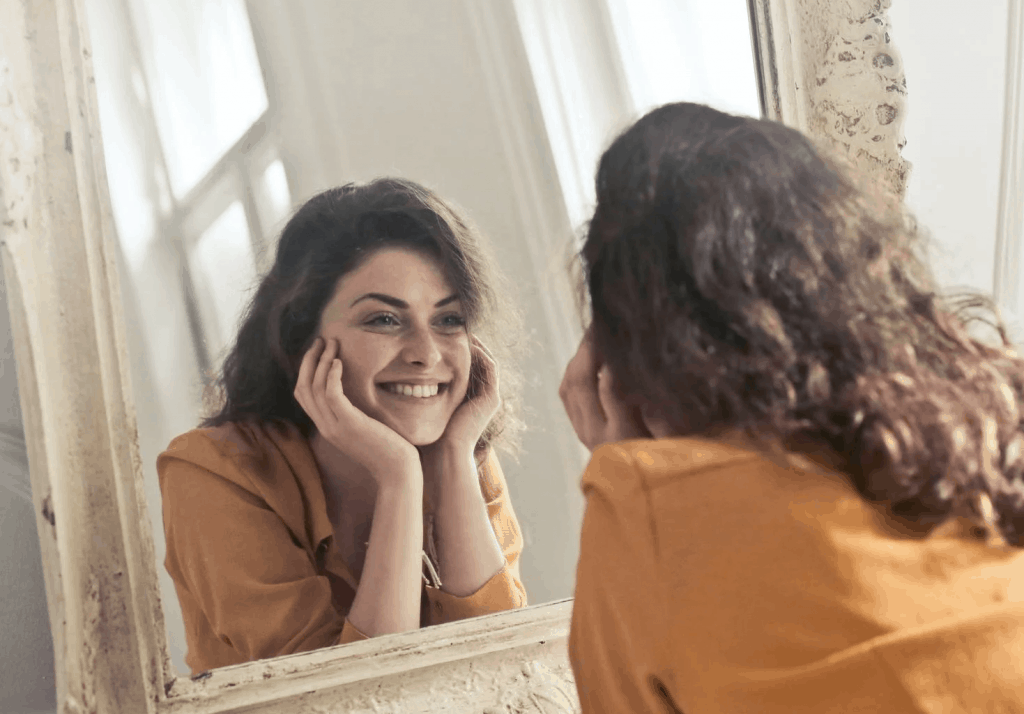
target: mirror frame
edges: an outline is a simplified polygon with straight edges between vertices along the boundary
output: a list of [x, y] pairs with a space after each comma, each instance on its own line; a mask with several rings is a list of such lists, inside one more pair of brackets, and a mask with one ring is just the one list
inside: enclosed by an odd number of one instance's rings
[[[364, 711], [578, 711], [567, 651], [571, 599], [349, 645], [223, 668], [193, 677], [179, 677], [169, 663], [149, 518], [143, 492], [111, 212], [100, 136], [92, 65], [82, 0], [13, 1], [0, 3], [0, 236], [56, 666], [57, 703], [59, 712], [212, 714], [219, 712]], [[748, 0], [763, 114], [839, 144], [867, 168], [900, 189], [907, 169], [899, 153], [903, 90], [879, 75], [874, 47], [856, 43], [857, 31], [885, 24], [889, 0]], [[856, 118], [881, 115], [889, 120], [867, 151]], [[900, 63], [884, 31], [886, 55]], [[589, 0], [563, 0], [583, 7]]]

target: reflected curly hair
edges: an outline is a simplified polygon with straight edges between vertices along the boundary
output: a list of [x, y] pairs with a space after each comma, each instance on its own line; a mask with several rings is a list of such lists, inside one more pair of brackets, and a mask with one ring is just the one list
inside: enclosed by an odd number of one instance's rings
[[[1021, 427], [1024, 363], [1012, 349], [991, 303], [980, 296], [957, 304], [939, 295], [923, 256], [922, 240], [914, 222], [894, 197], [861, 185], [854, 172], [798, 132], [771, 121], [729, 115], [704, 106], [680, 103], [656, 108], [621, 135], [602, 156], [597, 176], [597, 205], [579, 257], [589, 301], [595, 345], [630, 405], [648, 407], [678, 434], [711, 435], [732, 429], [791, 450], [831, 450], [864, 498], [887, 507], [892, 514], [927, 528], [958, 515], [996, 529], [1013, 546], [1024, 547], [1024, 438]], [[996, 329], [998, 341], [984, 341], [970, 328], [979, 317]]]
[[216, 426], [227, 422], [281, 420], [297, 425], [307, 437], [314, 431], [314, 424], [292, 395], [301, 361], [317, 335], [323, 310], [334, 294], [339, 278], [361, 266], [378, 249], [397, 246], [418, 250], [438, 260], [461, 301], [469, 331], [481, 337], [499, 366], [501, 407], [478, 441], [477, 452], [493, 444], [515, 454], [523, 424], [518, 415], [522, 380], [518, 367], [519, 345], [524, 343], [521, 317], [511, 302], [512, 289], [496, 266], [476, 229], [461, 211], [421, 185], [404, 179], [383, 178], [364, 184], [352, 183], [322, 192], [307, 201], [286, 224], [278, 242], [274, 264], [259, 285], [243, 317], [237, 337], [225, 360], [208, 399], [213, 403], [213, 413], [202, 421], [202, 426]]

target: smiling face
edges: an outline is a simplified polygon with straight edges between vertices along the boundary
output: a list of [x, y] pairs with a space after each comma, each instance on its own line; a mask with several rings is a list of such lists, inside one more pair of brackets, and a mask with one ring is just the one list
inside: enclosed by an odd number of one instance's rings
[[358, 268], [339, 279], [334, 295], [323, 311], [319, 333], [325, 340], [338, 339], [343, 367], [342, 387], [354, 406], [391, 428], [417, 447], [438, 441], [466, 393], [470, 371], [470, 344], [460, 300], [445, 277], [439, 262], [425, 253], [403, 248], [384, 248], [375, 252]]

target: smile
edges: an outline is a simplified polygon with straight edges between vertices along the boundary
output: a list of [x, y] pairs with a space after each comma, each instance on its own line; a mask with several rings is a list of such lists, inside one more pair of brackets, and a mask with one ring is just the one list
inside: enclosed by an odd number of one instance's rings
[[447, 384], [440, 383], [426, 384], [417, 384], [388, 383], [380, 385], [384, 390], [394, 394], [418, 398], [428, 398], [436, 396], [440, 392], [445, 391]]

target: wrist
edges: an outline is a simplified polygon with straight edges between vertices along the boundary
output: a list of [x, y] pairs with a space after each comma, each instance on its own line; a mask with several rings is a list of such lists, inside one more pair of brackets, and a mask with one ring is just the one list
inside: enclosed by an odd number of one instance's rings
[[440, 470], [446, 472], [451, 471], [453, 467], [472, 461], [475, 466], [476, 458], [475, 448], [476, 442], [469, 443], [464, 441], [442, 439], [437, 442], [421, 449], [421, 461], [425, 471], [433, 472]]
[[422, 493], [423, 485], [423, 468], [419, 458], [413, 458], [390, 461], [376, 464], [371, 473], [378, 486], [378, 491], [391, 490], [406, 492], [417, 491]]

